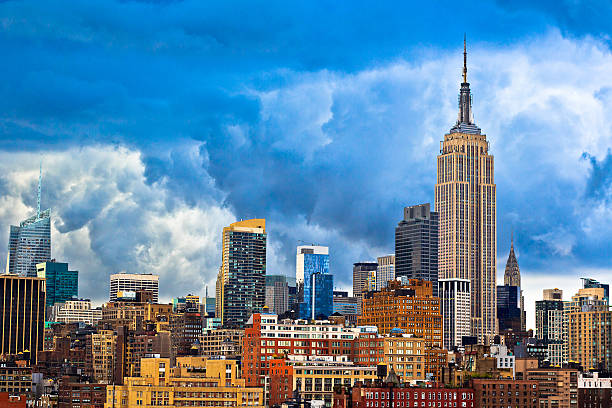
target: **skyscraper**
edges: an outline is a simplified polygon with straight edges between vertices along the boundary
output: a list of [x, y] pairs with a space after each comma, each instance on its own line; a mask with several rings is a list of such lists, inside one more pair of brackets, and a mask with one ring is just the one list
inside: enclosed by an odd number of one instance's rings
[[68, 270], [68, 263], [63, 263], [51, 261], [37, 264], [37, 276], [46, 280], [46, 306], [51, 307], [57, 303], [63, 303], [74, 298], [78, 298], [78, 271], [74, 271]]
[[563, 301], [562, 296], [563, 292], [559, 289], [543, 289], [543, 300], [535, 301], [536, 334], [537, 338], [543, 341], [547, 346], [547, 359], [554, 365], [561, 365], [567, 354], [567, 322], [565, 319], [565, 312], [566, 302]]
[[375, 273], [378, 267], [378, 262], [358, 262], [353, 264], [353, 296], [361, 300], [366, 292], [371, 289], [368, 284], [371, 282], [371, 277], [372, 273]]
[[377, 258], [378, 265], [375, 276], [375, 286], [373, 289], [378, 291], [387, 286], [389, 281], [395, 280], [395, 255], [385, 255]]
[[470, 310], [471, 298], [470, 281], [467, 279], [439, 279], [438, 283], [439, 289], [440, 303], [443, 322], [444, 348], [448, 350], [461, 346], [463, 337], [471, 335], [471, 308]]
[[267, 236], [265, 228], [265, 219], [251, 219], [233, 223], [223, 229], [222, 246], [222, 263], [217, 280], [217, 317], [220, 317], [224, 326], [241, 328], [248, 320], [252, 313], [260, 312], [265, 304], [266, 249]]
[[39, 172], [37, 211], [35, 215], [21, 222], [19, 226], [10, 226], [9, 240], [8, 245], [7, 273], [23, 276], [37, 277], [36, 264], [51, 260], [50, 208], [41, 212], [41, 187], [42, 173]]
[[437, 182], [435, 188], [435, 207], [439, 215], [440, 224], [439, 239], [439, 277], [443, 279], [457, 278], [471, 280], [471, 332], [481, 343], [488, 343], [497, 332], [496, 301], [496, 188], [494, 180], [494, 157], [488, 153], [489, 143], [479, 127], [475, 125], [472, 113], [472, 99], [470, 93], [470, 85], [467, 81], [467, 56], [464, 42], [464, 57], [463, 78], [459, 99], [459, 110], [457, 122], [444, 137], [437, 161]]
[[520, 286], [500, 285], [497, 288], [497, 313], [499, 325], [499, 331], [511, 330], [515, 332], [518, 332], [522, 330], [521, 319], [522, 312], [520, 306], [521, 301]]
[[269, 312], [280, 315], [289, 310], [289, 287], [287, 277], [283, 275], [267, 275], [265, 278], [266, 283], [265, 304], [269, 309]]
[[[511, 240], [511, 246], [505, 269], [504, 276], [504, 285], [517, 287], [520, 289], [521, 285], [521, 279], [520, 270], [516, 256], [514, 251], [513, 238]], [[520, 290], [520, 307], [521, 330], [526, 331], [526, 313], [524, 305], [524, 301], [523, 290]], [[498, 304], [498, 312], [499, 310], [499, 302]], [[501, 326], [499, 329], [502, 330]], [[499, 294], [499, 288], [498, 291]]]
[[397, 225], [395, 233], [395, 276], [411, 279], [420, 279], [432, 282], [433, 296], [438, 296], [438, 257], [439, 225], [438, 213], [430, 211], [430, 204], [428, 203], [404, 208], [404, 219]]
[[333, 313], [333, 277], [329, 272], [329, 248], [324, 246], [298, 246], [296, 257], [296, 279], [298, 290], [298, 295], [300, 300], [299, 307], [299, 316], [302, 318], [313, 319], [321, 315], [327, 317]]
[[38, 352], [43, 350], [45, 314], [45, 279], [36, 277], [23, 277], [15, 275], [0, 275], [0, 316], [2, 320], [0, 328], [0, 339], [1, 343], [0, 354], [5, 355], [16, 355], [21, 352], [29, 351], [31, 364], [36, 364]]
[[159, 276], [151, 274], [139, 274], [119, 273], [110, 275], [110, 302], [116, 302], [118, 292], [126, 292], [147, 291], [152, 293], [152, 297], [153, 303], [157, 303], [159, 295]]

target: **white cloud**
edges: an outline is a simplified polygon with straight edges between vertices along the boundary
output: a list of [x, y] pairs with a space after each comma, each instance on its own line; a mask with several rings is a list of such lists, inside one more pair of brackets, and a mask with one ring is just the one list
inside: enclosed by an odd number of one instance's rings
[[[167, 206], [172, 194], [163, 183], [145, 184], [144, 167], [138, 151], [105, 146], [44, 153], [43, 206], [52, 206], [53, 222], [52, 233], [53, 257], [80, 271], [80, 296], [90, 297], [97, 303], [107, 300], [108, 293], [108, 276], [119, 271], [156, 273], [160, 275], [161, 296], [164, 300], [189, 292], [203, 294], [205, 284], [213, 285], [220, 259], [220, 244], [222, 227], [235, 220], [230, 211], [220, 205], [189, 206], [179, 200], [177, 205]], [[34, 212], [31, 199], [27, 206], [20, 197], [33, 198], [37, 174], [38, 155], [28, 153], [0, 153], [0, 169], [3, 181], [10, 194], [4, 194], [0, 202], [0, 223], [6, 226], [17, 223]], [[6, 249], [6, 238], [3, 234], [0, 238], [0, 245]]]

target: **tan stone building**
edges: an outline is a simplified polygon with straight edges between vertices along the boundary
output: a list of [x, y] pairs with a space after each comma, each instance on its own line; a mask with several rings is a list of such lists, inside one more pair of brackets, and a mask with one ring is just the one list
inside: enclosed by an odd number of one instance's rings
[[486, 343], [497, 333], [496, 302], [496, 186], [494, 180], [494, 158], [489, 152], [489, 143], [479, 127], [475, 125], [472, 112], [472, 103], [469, 84], [467, 78], [466, 54], [464, 50], [464, 69], [459, 102], [459, 112], [457, 122], [445, 136], [440, 148], [440, 154], [437, 158], [437, 182], [435, 188], [435, 208], [439, 215], [439, 279], [468, 279], [471, 283], [471, 334], [478, 337], [480, 343]]

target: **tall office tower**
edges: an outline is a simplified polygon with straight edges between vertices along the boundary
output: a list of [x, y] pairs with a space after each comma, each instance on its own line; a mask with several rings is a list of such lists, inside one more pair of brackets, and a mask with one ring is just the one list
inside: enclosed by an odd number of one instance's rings
[[151, 274], [137, 274], [119, 273], [110, 275], [110, 302], [116, 302], [118, 292], [126, 292], [147, 291], [152, 293], [152, 299], [153, 303], [158, 303], [159, 293], [159, 276]]
[[316, 272], [306, 278], [304, 285], [304, 301], [300, 304], [299, 311], [300, 318], [307, 319], [326, 319], [333, 314], [333, 275], [328, 273]]
[[562, 297], [562, 289], [543, 289], [543, 300], [535, 301], [536, 333], [536, 337], [544, 342], [547, 346], [547, 357], [552, 365], [562, 365], [563, 361], [567, 361], [567, 327], [564, 309], [567, 302], [563, 302]]
[[488, 153], [489, 145], [486, 137], [474, 123], [472, 112], [472, 102], [467, 75], [466, 53], [464, 44], [463, 82], [460, 90], [458, 119], [456, 125], [451, 128], [441, 144], [440, 154], [437, 158], [437, 182], [435, 188], [435, 207], [439, 215], [440, 224], [439, 241], [439, 279], [469, 279], [471, 283], [471, 332], [482, 343], [488, 343], [497, 332], [496, 301], [496, 188], [494, 181], [494, 157]]
[[265, 278], [266, 283], [265, 294], [265, 304], [271, 313], [280, 315], [289, 310], [289, 288], [286, 275], [267, 275]]
[[298, 246], [296, 257], [296, 280], [298, 291], [298, 296], [300, 300], [299, 307], [299, 316], [302, 318], [313, 319], [321, 315], [327, 317], [333, 313], [333, 277], [329, 272], [329, 248], [324, 246]]
[[389, 281], [395, 280], [395, 255], [386, 255], [388, 256], [377, 257], [378, 265], [375, 275], [375, 284], [373, 290], [379, 291], [386, 286]]
[[63, 263], [50, 261], [42, 263], [36, 265], [37, 269], [37, 276], [46, 280], [46, 306], [51, 307], [57, 303], [62, 303], [78, 297], [78, 271], [72, 271], [68, 270], [68, 263]]
[[41, 212], [41, 188], [42, 172], [39, 176], [38, 188], [37, 211], [35, 215], [21, 222], [19, 226], [10, 226], [9, 240], [8, 245], [8, 256], [6, 269], [8, 274], [17, 274], [21, 276], [37, 277], [36, 266], [40, 262], [50, 261], [51, 255], [50, 208]]
[[[513, 240], [512, 236], [511, 242], [511, 246], [509, 255], [507, 261], [504, 274], [504, 285], [509, 286], [521, 287], [521, 281], [520, 270], [516, 256], [514, 251]], [[524, 305], [524, 299], [523, 290], [520, 291], [521, 330], [524, 331], [526, 330], [526, 311]]]
[[443, 318], [443, 322], [444, 348], [448, 350], [461, 346], [463, 337], [471, 335], [471, 307], [470, 309], [471, 300], [470, 281], [466, 279], [439, 279], [438, 283], [441, 311]]
[[588, 288], [600, 288], [604, 289], [604, 296], [605, 300], [609, 301], [609, 284], [604, 284], [594, 279], [590, 278], [581, 278], [583, 282], [583, 288], [587, 289]]
[[298, 246], [296, 256], [296, 284], [298, 295], [298, 302], [303, 302], [303, 293], [305, 282], [307, 275], [317, 272], [329, 273], [329, 250], [328, 246], [306, 245], [304, 246]]
[[605, 288], [587, 288], [579, 289], [578, 293], [572, 297], [566, 308], [566, 312], [568, 339], [568, 353], [569, 360], [578, 362], [586, 370], [608, 371], [612, 370], [612, 314], [608, 301], [605, 297]]
[[521, 314], [522, 314], [520, 306], [521, 300], [520, 288], [518, 286], [500, 285], [497, 288], [497, 312], [499, 331], [501, 332], [511, 330], [514, 332], [522, 331], [521, 318]]
[[397, 225], [395, 233], [395, 277], [405, 276], [409, 279], [420, 279], [432, 282], [433, 295], [438, 297], [438, 257], [439, 223], [438, 213], [430, 211], [430, 204], [428, 203], [404, 208], [404, 219]]
[[16, 355], [27, 350], [30, 354], [30, 361], [32, 365], [37, 363], [38, 352], [43, 350], [45, 315], [45, 279], [36, 277], [24, 277], [16, 275], [0, 275], [0, 314], [2, 321], [0, 328], [1, 349], [0, 354], [5, 355]]
[[371, 289], [370, 285], [371, 281], [371, 276], [373, 272], [375, 273], [378, 267], [378, 262], [359, 262], [353, 264], [353, 296], [359, 299], [363, 299], [363, 295]]
[[267, 236], [265, 228], [265, 219], [251, 219], [233, 223], [223, 229], [222, 248], [222, 264], [219, 272], [218, 281], [217, 317], [221, 318], [222, 324], [229, 328], [242, 328], [252, 314], [261, 311], [265, 304], [266, 249]]

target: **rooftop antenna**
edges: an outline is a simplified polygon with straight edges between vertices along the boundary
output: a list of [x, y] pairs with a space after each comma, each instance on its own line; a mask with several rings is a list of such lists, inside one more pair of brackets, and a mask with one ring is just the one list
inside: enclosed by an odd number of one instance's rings
[[42, 160], [41, 158], [39, 169], [38, 189], [37, 194], [37, 218], [40, 218], [41, 212], [41, 192], [42, 172]]
[[463, 76], [463, 82], [466, 83], [467, 83], [467, 60], [466, 41], [466, 33], [464, 33], [464, 57]]

